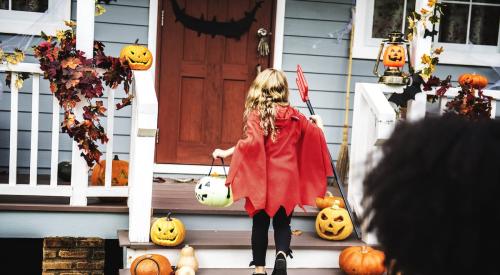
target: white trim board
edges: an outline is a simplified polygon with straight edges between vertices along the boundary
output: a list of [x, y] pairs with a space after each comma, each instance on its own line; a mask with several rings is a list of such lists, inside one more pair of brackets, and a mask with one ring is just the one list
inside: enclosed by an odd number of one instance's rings
[[[277, 69], [282, 69], [283, 47], [285, 18], [286, 0], [276, 0], [275, 26], [274, 35], [273, 67]], [[163, 164], [155, 163], [153, 170], [154, 173], [165, 174], [182, 174], [205, 175], [209, 172], [209, 166], [205, 165]], [[158, 0], [150, 0], [148, 39], [148, 47], [152, 52], [156, 53], [157, 46], [158, 10]], [[213, 171], [223, 175], [223, 173], [221, 166], [215, 166]], [[151, 69], [153, 77], [155, 74], [155, 63], [154, 62]], [[227, 166], [227, 171], [230, 171]]]
[[[210, 170], [210, 165], [200, 165], [178, 164], [161, 164], [155, 163], [153, 168], [153, 172], [157, 174], [176, 174], [199, 175], [207, 175]], [[221, 166], [214, 166], [212, 171], [222, 175], [224, 171]], [[225, 167], [227, 173], [229, 173], [229, 167]]]
[[2, 211], [0, 215], [0, 238], [43, 238], [53, 236], [69, 236], [92, 237], [99, 237], [107, 239], [117, 239], [117, 230], [128, 228], [128, 213], [103, 213], [51, 212], [11, 211]]

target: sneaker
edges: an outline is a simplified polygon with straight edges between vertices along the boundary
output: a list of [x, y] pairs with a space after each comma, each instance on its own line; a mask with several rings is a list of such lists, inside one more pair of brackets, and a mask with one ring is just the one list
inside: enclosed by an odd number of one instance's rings
[[287, 267], [286, 258], [284, 254], [282, 253], [278, 253], [276, 257], [274, 268], [272, 274], [273, 275], [287, 275]]

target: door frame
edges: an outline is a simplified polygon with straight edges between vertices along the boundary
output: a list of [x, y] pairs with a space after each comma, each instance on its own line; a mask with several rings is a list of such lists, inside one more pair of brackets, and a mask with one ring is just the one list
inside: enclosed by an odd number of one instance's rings
[[[160, 40], [161, 28], [158, 27], [161, 22], [161, 10], [159, 5], [161, 0], [150, 0], [149, 13], [148, 42], [148, 47], [150, 51], [155, 53], [152, 66], [150, 70], [155, 80], [155, 88], [158, 93], [159, 89], [159, 76], [156, 72], [158, 71], [159, 62], [156, 62], [159, 56], [158, 47], [158, 41]], [[286, 0], [275, 0], [276, 5], [274, 21], [274, 35], [272, 61], [273, 68], [282, 69], [284, 32], [285, 14]], [[208, 168], [207, 170], [208, 165], [173, 164], [160, 164], [155, 162], [153, 169], [153, 173], [176, 174], [185, 174], [202, 175], [207, 174]], [[224, 172], [221, 166], [216, 166], [213, 171], [222, 174]]]

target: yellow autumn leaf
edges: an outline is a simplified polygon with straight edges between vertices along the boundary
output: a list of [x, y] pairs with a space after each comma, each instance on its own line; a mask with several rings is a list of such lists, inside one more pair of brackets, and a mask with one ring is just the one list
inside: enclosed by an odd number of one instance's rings
[[5, 57], [6, 62], [10, 64], [15, 65], [19, 63], [18, 59], [14, 56], [16, 55], [11, 54], [7, 54]]
[[409, 32], [407, 35], [407, 37], [408, 41], [412, 41], [413, 39], [413, 32]]
[[431, 57], [429, 55], [425, 54], [421, 57], [421, 62], [425, 64], [431, 64]]
[[95, 7], [95, 16], [99, 16], [105, 13], [106, 11], [106, 9], [104, 8], [105, 7], [99, 4], [96, 4]]
[[423, 7], [420, 11], [421, 14], [423, 15], [427, 15], [429, 12], [430, 11], [424, 8]]
[[434, 7], [437, 1], [438, 0], [428, 0], [427, 6], [428, 5], [430, 7]]
[[13, 54], [15, 59], [16, 59], [18, 63], [23, 61], [25, 59], [25, 55], [23, 51], [19, 50], [15, 50]]
[[4, 52], [2, 48], [0, 48], [0, 64], [2, 64], [4, 56]]
[[19, 78], [17, 78], [15, 82], [15, 85], [17, 89], [21, 89], [23, 85], [24, 80]]
[[65, 32], [61, 30], [58, 30], [56, 33], [56, 37], [58, 41], [62, 41], [60, 40], [64, 39], [65, 35]]
[[76, 27], [76, 23], [75, 22], [71, 20], [66, 20], [68, 21], [64, 21], [66, 26], [73, 28]]

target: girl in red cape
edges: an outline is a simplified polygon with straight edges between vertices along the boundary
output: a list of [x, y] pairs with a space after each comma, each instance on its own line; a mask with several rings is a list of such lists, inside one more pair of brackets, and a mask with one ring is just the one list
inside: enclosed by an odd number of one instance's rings
[[216, 149], [212, 154], [214, 158], [223, 158], [233, 155], [226, 184], [231, 185], [235, 201], [242, 198], [246, 198], [245, 209], [253, 220], [252, 233], [252, 245], [253, 261], [249, 264], [255, 266], [255, 274], [266, 274], [265, 260], [268, 243], [268, 230], [272, 217], [276, 249], [276, 259], [272, 275], [286, 275], [286, 256], [291, 256], [290, 244], [291, 240], [291, 232], [290, 225], [292, 213], [296, 206], [313, 205], [316, 197], [325, 196], [327, 177], [333, 175], [328, 151], [323, 132], [323, 124], [320, 116], [312, 116], [308, 119], [298, 111], [290, 106], [288, 84], [284, 73], [275, 69], [266, 69], [259, 74], [253, 82], [246, 97], [244, 116], [244, 138], [238, 141], [236, 146], [226, 150]]

